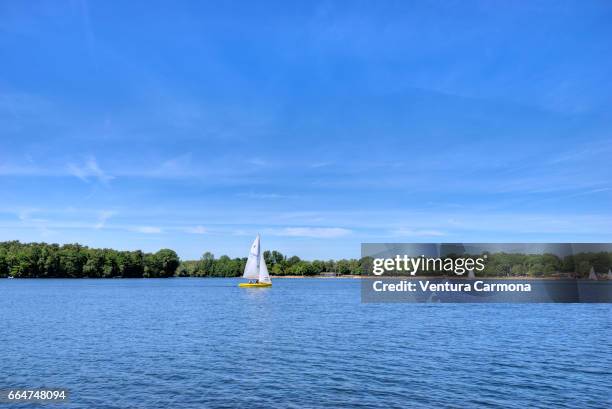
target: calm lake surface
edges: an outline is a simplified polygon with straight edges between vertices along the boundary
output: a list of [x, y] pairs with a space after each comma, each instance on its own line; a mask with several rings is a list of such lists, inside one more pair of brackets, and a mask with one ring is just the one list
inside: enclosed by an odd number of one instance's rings
[[59, 387], [71, 390], [71, 402], [58, 405], [17, 404], [13, 407], [112, 408], [195, 408], [238, 407], [259, 408], [387, 407], [460, 408], [482, 407], [517, 408], [602, 408], [611, 406], [612, 370], [612, 305], [560, 304], [361, 304], [359, 279], [276, 279], [271, 289], [243, 289], [232, 279], [14, 280], [0, 280], [0, 389], [18, 387]]

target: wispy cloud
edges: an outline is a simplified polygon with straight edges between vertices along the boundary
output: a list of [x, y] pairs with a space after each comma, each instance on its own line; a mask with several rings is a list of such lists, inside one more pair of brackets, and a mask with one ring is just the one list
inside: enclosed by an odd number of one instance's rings
[[154, 172], [162, 176], [168, 177], [169, 176], [183, 176], [192, 174], [193, 170], [192, 159], [192, 154], [188, 152], [184, 154], [171, 158], [162, 162], [159, 168]]
[[310, 164], [310, 167], [313, 168], [320, 168], [327, 167], [333, 165], [333, 162], [317, 162]]
[[36, 209], [21, 209], [17, 212], [17, 216], [21, 222], [31, 222], [44, 221], [44, 219], [37, 219], [32, 217], [33, 213], [34, 213], [38, 210]]
[[547, 162], [548, 165], [561, 164], [568, 162], [585, 161], [592, 161], [595, 156], [608, 156], [612, 150], [612, 144], [608, 139], [603, 141], [598, 141], [586, 143], [580, 148], [575, 148], [563, 151], [550, 157]]
[[17, 212], [17, 216], [19, 220], [19, 227], [24, 228], [31, 227], [38, 230], [41, 237], [48, 237], [56, 233], [54, 231], [49, 229], [49, 221], [46, 219], [38, 217], [33, 217], [34, 214], [40, 212], [40, 209], [28, 208], [30, 209], [22, 209]]
[[92, 179], [96, 179], [102, 183], [107, 183], [115, 177], [109, 175], [101, 169], [94, 157], [89, 157], [84, 163], [80, 165], [74, 164], [68, 164], [68, 169], [69, 173], [78, 178], [86, 182], [90, 182]]
[[336, 227], [288, 227], [280, 229], [272, 229], [267, 232], [270, 234], [279, 236], [296, 237], [323, 238], [335, 238], [349, 235], [352, 231], [348, 229]]
[[230, 234], [234, 236], [250, 236], [254, 233], [243, 229], [233, 229]]
[[138, 233], [149, 234], [158, 234], [162, 232], [162, 229], [158, 227], [152, 226], [138, 226], [130, 228], [130, 230]]
[[266, 200], [275, 199], [289, 198], [290, 196], [280, 194], [276, 193], [264, 193], [251, 192], [247, 193], [241, 193], [237, 194], [237, 196], [249, 198], [254, 199], [262, 199]]
[[415, 237], [439, 237], [448, 235], [443, 231], [439, 230], [427, 229], [418, 229], [401, 228], [391, 231], [392, 236]]
[[117, 212], [104, 210], [99, 213], [97, 222], [94, 226], [95, 229], [100, 229], [104, 227], [106, 223], [107, 220], [111, 217], [116, 214], [116, 213]]
[[42, 167], [32, 164], [28, 159], [26, 162], [18, 164], [3, 162], [5, 163], [0, 163], [0, 175], [5, 176], [43, 176], [47, 177], [52, 176], [61, 176], [63, 172], [58, 172], [57, 169], [54, 169]]
[[247, 163], [257, 166], [265, 166], [269, 164], [269, 162], [263, 159], [259, 158], [255, 157], [257, 158], [254, 158], [247, 160]]
[[197, 225], [199, 226], [188, 227], [183, 230], [187, 233], [194, 234], [205, 234], [208, 232], [206, 228], [203, 226]]

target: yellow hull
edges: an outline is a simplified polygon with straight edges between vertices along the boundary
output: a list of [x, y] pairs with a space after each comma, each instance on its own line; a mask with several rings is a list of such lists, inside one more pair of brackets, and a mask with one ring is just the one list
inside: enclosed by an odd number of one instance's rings
[[242, 287], [259, 288], [264, 287], [270, 287], [273, 285], [270, 283], [241, 283], [240, 282], [239, 287]]

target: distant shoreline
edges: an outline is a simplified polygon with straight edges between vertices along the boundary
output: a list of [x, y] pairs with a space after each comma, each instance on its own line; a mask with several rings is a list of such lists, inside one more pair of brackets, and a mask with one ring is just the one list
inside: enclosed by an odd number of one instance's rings
[[[444, 276], [391, 276], [357, 275], [322, 276], [318, 275], [308, 276], [286, 275], [284, 276], [271, 276], [271, 280], [284, 279], [355, 279], [359, 280], [364, 279], [393, 280], [420, 280], [425, 279], [430, 280], [434, 279], [443, 280], [467, 280], [469, 278], [461, 276], [454, 277]], [[46, 280], [54, 279], [61, 280], [81, 280], [85, 279], [106, 281], [111, 280], [136, 279], [140, 280], [155, 279], [231, 279], [242, 280], [242, 277], [197, 276], [182, 276], [160, 277], [125, 277], [118, 276], [114, 277], [4, 277], [0, 279], [37, 280], [35, 279]], [[612, 281], [605, 277], [601, 277], [596, 280], [591, 280], [587, 278], [565, 277], [542, 277], [520, 276], [511, 277], [507, 276], [488, 276], [486, 277], [475, 277], [468, 280], [525, 280], [538, 281], [569, 280], [597, 282], [605, 282]]]
[[[335, 278], [344, 279], [399, 279], [406, 280], [431, 279], [465, 280], [469, 278], [461, 276], [454, 277], [436, 276], [385, 276], [363, 275], [342, 275], [340, 276], [271, 276], [272, 279], [292, 278], [305, 279], [317, 278], [322, 279], [331, 279]], [[493, 279], [498, 280], [502, 279], [513, 280], [568, 280], [601, 281], [611, 281], [605, 278], [600, 278], [597, 280], [590, 280], [587, 278], [563, 277], [543, 277], [521, 276], [489, 276], [485, 277], [479, 277], [471, 278], [471, 280], [488, 280]], [[206, 279], [210, 277], [202, 277]]]
[[[206, 251], [199, 260], [180, 260], [176, 252], [170, 249], [161, 249], [154, 253], [149, 253], [138, 250], [128, 251], [105, 248], [91, 248], [77, 244], [22, 243], [18, 241], [0, 242], [0, 278], [10, 276], [16, 278], [158, 278], [181, 277], [242, 277], [247, 265], [248, 258], [231, 258], [225, 255], [218, 258]], [[574, 254], [562, 257], [553, 254], [487, 253], [487, 265], [473, 272], [483, 279], [572, 279], [576, 277], [585, 278], [597, 274], [598, 279], [612, 279], [612, 251]], [[296, 256], [287, 257], [277, 250], [263, 252], [263, 257], [271, 276], [275, 278], [344, 278], [359, 279], [371, 277], [368, 273], [374, 272], [374, 260], [371, 256], [357, 259], [319, 260], [305, 261]], [[451, 280], [467, 279], [467, 265], [460, 269], [397, 268], [385, 272], [384, 279], [395, 277], [408, 279], [432, 277], [437, 278], [444, 277]], [[409, 276], [414, 270], [429, 276]], [[454, 276], [453, 271], [466, 272], [461, 276]], [[403, 273], [407, 276], [393, 275]]]

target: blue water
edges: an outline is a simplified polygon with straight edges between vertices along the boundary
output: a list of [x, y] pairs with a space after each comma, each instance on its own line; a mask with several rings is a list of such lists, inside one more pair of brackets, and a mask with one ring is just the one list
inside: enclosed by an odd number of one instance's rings
[[239, 289], [234, 279], [50, 280], [0, 280], [0, 388], [52, 386], [71, 390], [71, 403], [48, 406], [17, 404], [13, 407], [120, 408], [205, 408], [228, 407], [267, 408], [315, 408], [368, 407], [461, 408], [602, 408], [611, 406], [612, 370], [612, 305], [573, 304], [361, 304], [359, 280], [325, 279], [276, 279], [272, 289]]

